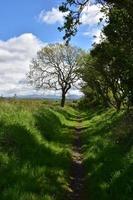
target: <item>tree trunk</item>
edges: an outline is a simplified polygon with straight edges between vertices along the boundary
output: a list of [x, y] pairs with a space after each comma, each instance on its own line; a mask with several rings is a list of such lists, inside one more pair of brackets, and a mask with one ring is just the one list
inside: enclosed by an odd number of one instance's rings
[[62, 93], [61, 106], [62, 107], [64, 107], [65, 103], [65, 93], [63, 91]]

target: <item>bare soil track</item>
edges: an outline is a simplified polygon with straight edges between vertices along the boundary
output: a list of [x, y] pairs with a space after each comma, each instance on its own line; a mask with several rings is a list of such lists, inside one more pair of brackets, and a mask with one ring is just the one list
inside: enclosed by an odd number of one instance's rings
[[82, 147], [81, 134], [83, 129], [82, 126], [82, 119], [79, 118], [81, 117], [78, 117], [77, 122], [78, 123], [74, 131], [75, 132], [74, 139], [73, 148], [72, 163], [70, 175], [71, 176], [71, 180], [70, 184], [71, 192], [69, 195], [68, 199], [71, 200], [85, 200], [84, 186], [85, 172], [83, 162], [82, 151]]

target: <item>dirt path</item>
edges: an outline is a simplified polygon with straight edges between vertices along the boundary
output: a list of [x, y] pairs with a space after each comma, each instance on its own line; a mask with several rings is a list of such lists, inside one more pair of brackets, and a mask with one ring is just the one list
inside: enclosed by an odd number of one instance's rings
[[71, 180], [70, 187], [72, 191], [68, 199], [71, 200], [85, 200], [84, 196], [84, 168], [83, 164], [82, 149], [81, 135], [82, 127], [82, 121], [79, 117], [78, 119], [78, 123], [76, 128], [75, 129], [74, 141], [73, 148], [72, 163], [71, 174]]

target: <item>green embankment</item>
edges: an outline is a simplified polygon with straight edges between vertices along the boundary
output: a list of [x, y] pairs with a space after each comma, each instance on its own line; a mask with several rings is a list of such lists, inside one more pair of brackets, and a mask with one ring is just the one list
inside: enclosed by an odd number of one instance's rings
[[71, 159], [72, 130], [75, 125], [75, 121], [71, 121], [71, 117], [74, 119], [77, 114], [75, 110], [69, 107], [62, 109], [57, 106], [50, 105], [44, 106], [45, 102], [37, 101], [15, 101], [11, 103], [1, 102], [0, 107], [0, 200], [62, 200], [65, 194], [69, 189], [68, 184], [69, 178], [69, 171]]
[[133, 123], [133, 112], [126, 114], [124, 110], [118, 113], [113, 109], [103, 110], [91, 110], [87, 112], [81, 112], [69, 106], [67, 106], [63, 109], [58, 106], [58, 102], [32, 101], [17, 101], [1, 101], [0, 104], [0, 200], [63, 200], [67, 191], [69, 191], [71, 158], [72, 154], [73, 134], [74, 129], [77, 125], [77, 116], [80, 115], [83, 120], [81, 123], [84, 161], [86, 173], [86, 182], [85, 189], [88, 196], [86, 200], [132, 200], [133, 194]]
[[118, 113], [112, 109], [107, 110], [100, 110], [96, 111], [92, 110], [87, 113], [85, 113], [83, 125], [84, 129], [83, 134], [84, 147], [83, 145], [84, 153], [84, 160], [86, 171], [86, 190], [88, 195], [88, 199], [93, 200], [113, 200], [111, 199], [118, 200], [133, 200], [133, 113], [131, 112], [128, 114], [123, 111]]

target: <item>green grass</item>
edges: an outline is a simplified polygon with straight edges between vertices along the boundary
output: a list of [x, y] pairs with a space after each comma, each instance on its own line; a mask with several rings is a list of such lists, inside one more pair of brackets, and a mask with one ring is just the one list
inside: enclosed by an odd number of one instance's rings
[[[43, 101], [19, 101], [5, 101], [0, 103], [0, 200], [63, 200], [65, 194], [69, 189], [69, 180], [68, 176], [71, 159], [71, 145], [73, 136], [72, 131], [76, 123], [74, 120], [77, 113], [75, 110], [68, 106], [64, 109], [62, 109], [57, 106], [56, 107], [52, 104], [47, 104]], [[73, 118], [73, 121], [69, 120]]]
[[0, 200], [65, 200], [66, 193], [69, 192], [71, 158], [72, 156], [72, 147], [74, 136], [73, 132], [75, 127], [77, 126], [77, 116], [80, 115], [83, 121], [81, 125], [82, 131], [83, 154], [86, 173], [86, 183], [85, 187], [87, 195], [87, 199], [94, 200], [132, 200], [133, 194], [133, 124], [133, 111], [127, 114], [124, 110], [118, 113], [112, 109], [107, 109], [91, 110], [87, 112], [76, 111], [72, 102], [68, 103], [65, 108], [59, 108], [59, 101], [33, 100], [0, 100]]
[[99, 110], [97, 111], [91, 110], [87, 113], [84, 114], [84, 118], [83, 127], [87, 129], [85, 129], [83, 135], [84, 147], [83, 145], [84, 155], [84, 162], [86, 170], [86, 191], [88, 195], [88, 199], [93, 200], [113, 200], [111, 199], [118, 200], [133, 200], [133, 133], [133, 113], [127, 114], [123, 111], [118, 113], [112, 109], [107, 110]]

